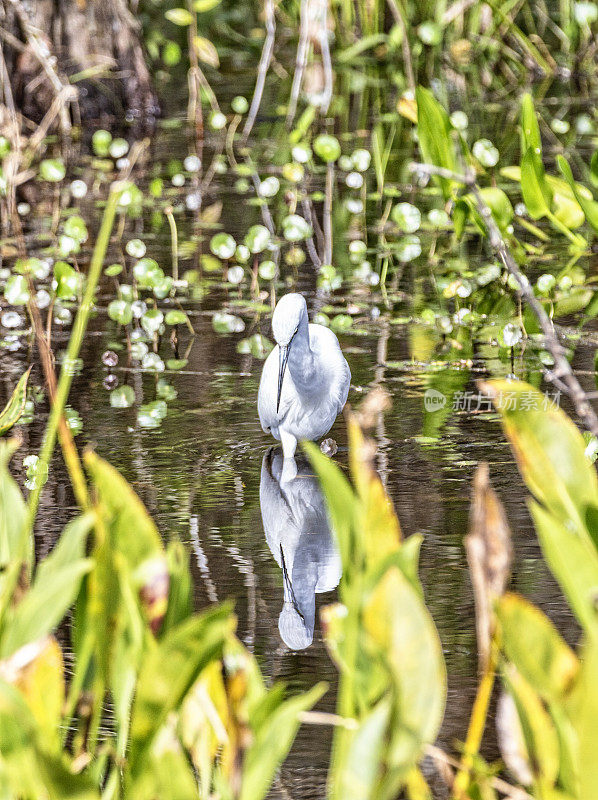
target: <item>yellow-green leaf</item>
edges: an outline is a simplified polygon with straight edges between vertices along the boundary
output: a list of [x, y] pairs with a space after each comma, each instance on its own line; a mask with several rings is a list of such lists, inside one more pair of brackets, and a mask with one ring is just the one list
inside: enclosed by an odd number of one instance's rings
[[195, 0], [193, 6], [195, 11], [199, 13], [204, 13], [211, 10], [215, 8], [220, 4], [221, 0]]
[[212, 42], [206, 38], [201, 36], [196, 36], [193, 40], [195, 51], [199, 60], [215, 68], [218, 68], [220, 64], [217, 50]]
[[598, 759], [596, 755], [596, 744], [598, 740], [598, 630], [595, 625], [592, 634], [588, 638], [582, 654], [582, 668], [580, 672], [578, 685], [576, 689], [574, 723], [578, 738], [579, 792], [578, 796], [579, 800], [594, 800], [598, 795]]
[[193, 20], [192, 14], [186, 8], [173, 8], [175, 9], [170, 9], [165, 12], [165, 18], [176, 25], [181, 26], [187, 26], [191, 24]]
[[12, 427], [13, 427], [22, 415], [25, 407], [27, 396], [27, 384], [31, 368], [30, 366], [19, 380], [8, 403], [0, 413], [0, 436], [6, 433]]
[[420, 596], [399, 568], [392, 566], [372, 592], [364, 608], [363, 623], [369, 642], [368, 648], [373, 656], [378, 655], [387, 664], [397, 689], [399, 716], [395, 727], [392, 757], [392, 768], [406, 771], [417, 762], [424, 744], [434, 741], [443, 717], [446, 693], [446, 674], [440, 641], [433, 621]]
[[577, 674], [579, 662], [576, 656], [559, 634], [549, 619], [537, 608], [520, 596], [508, 592], [497, 603], [497, 613], [501, 626], [503, 647], [509, 660], [513, 662], [521, 674], [539, 693], [546, 700], [560, 701], [569, 689]]
[[592, 542], [567, 528], [566, 524], [561, 522], [536, 502], [530, 501], [529, 506], [545, 559], [558, 582], [580, 624], [588, 631], [596, 624], [597, 616], [595, 602], [598, 592], [598, 554]]
[[15, 686], [25, 699], [50, 750], [59, 743], [59, 729], [65, 690], [63, 657], [61, 649], [56, 639], [50, 636], [39, 640], [19, 650], [8, 659], [0, 662], [0, 677]]
[[515, 703], [527, 751], [530, 757], [530, 766], [537, 779], [551, 786], [556, 782], [560, 765], [558, 736], [554, 725], [539, 696], [535, 691], [512, 665], [506, 665], [503, 675], [505, 684]]
[[201, 672], [212, 660], [221, 657], [225, 640], [232, 633], [236, 621], [228, 606], [222, 606], [201, 615], [195, 615], [168, 632], [146, 658], [140, 672], [131, 720], [130, 759], [132, 774], [136, 776], [143, 770], [145, 758], [158, 732], [171, 712], [179, 709], [187, 694]]
[[511, 443], [522, 475], [531, 493], [547, 508], [583, 536], [588, 536], [585, 518], [588, 509], [598, 505], [598, 480], [595, 469], [585, 455], [585, 443], [581, 434], [573, 423], [562, 410], [551, 406], [544, 396], [530, 385], [523, 382], [491, 381], [485, 385], [501, 417], [504, 430]]

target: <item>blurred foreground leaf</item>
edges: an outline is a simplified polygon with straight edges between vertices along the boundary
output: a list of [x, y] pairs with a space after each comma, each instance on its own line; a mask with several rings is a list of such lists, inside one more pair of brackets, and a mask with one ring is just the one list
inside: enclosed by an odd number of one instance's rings
[[17, 423], [24, 411], [27, 397], [27, 384], [31, 369], [30, 366], [19, 380], [8, 403], [0, 413], [0, 437], [4, 434]]

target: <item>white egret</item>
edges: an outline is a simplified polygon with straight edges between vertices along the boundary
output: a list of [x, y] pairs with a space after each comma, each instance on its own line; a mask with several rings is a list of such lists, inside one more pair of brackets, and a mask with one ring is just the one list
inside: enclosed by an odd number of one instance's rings
[[341, 559], [329, 525], [322, 491], [307, 459], [301, 456], [297, 457], [297, 476], [291, 481], [284, 480], [283, 471], [286, 464], [279, 447], [271, 447], [263, 458], [260, 482], [260, 506], [266, 541], [283, 574], [283, 592], [284, 600], [278, 623], [280, 635], [287, 646], [294, 650], [305, 649], [312, 643], [315, 623], [315, 594], [332, 591], [339, 583], [342, 572]]
[[281, 442], [285, 459], [293, 459], [298, 440], [318, 440], [327, 434], [346, 402], [350, 385], [351, 373], [336, 336], [331, 330], [321, 325], [309, 323], [305, 299], [301, 294], [291, 293], [280, 298], [273, 315], [272, 330], [277, 344], [268, 357], [263, 367], [258, 396], [258, 413], [263, 430], [270, 433]]

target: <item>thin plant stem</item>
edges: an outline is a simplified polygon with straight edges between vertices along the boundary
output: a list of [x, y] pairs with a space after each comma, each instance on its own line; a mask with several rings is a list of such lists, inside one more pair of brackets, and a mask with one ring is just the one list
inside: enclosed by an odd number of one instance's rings
[[467, 791], [469, 784], [471, 771], [475, 757], [480, 747], [486, 723], [490, 701], [495, 680], [498, 657], [498, 648], [493, 640], [489, 659], [479, 684], [471, 715], [460, 767], [453, 784], [453, 793], [455, 800], [467, 800]]
[[175, 219], [174, 218], [172, 206], [169, 206], [164, 209], [164, 213], [167, 218], [169, 224], [171, 236], [172, 278], [175, 283], [179, 280], [178, 263], [178, 233]]
[[296, 61], [290, 98], [287, 113], [286, 120], [287, 128], [291, 127], [296, 111], [304, 73], [309, 53], [309, 16], [310, 0], [301, 0], [300, 15], [300, 23], [299, 38], [296, 55]]
[[[85, 292], [75, 320], [62, 367], [44, 436], [39, 457], [40, 476], [46, 474], [53, 452], [60, 423], [70, 390], [77, 361], [87, 326], [96, 290], [113, 226], [118, 203], [122, 190], [122, 182], [116, 182], [112, 186], [91, 260]], [[28, 511], [28, 521], [29, 530], [33, 527], [43, 486], [38, 480], [29, 498]]]
[[267, 74], [272, 59], [274, 48], [276, 27], [275, 18], [275, 5], [274, 0], [265, 0], [264, 6], [265, 10], [266, 37], [262, 51], [258, 68], [256, 82], [253, 96], [249, 112], [243, 130], [243, 141], [246, 142], [250, 134], [254, 124], [260, 107]]
[[325, 246], [324, 261], [327, 265], [332, 263], [333, 247], [332, 222], [332, 205], [333, 195], [334, 165], [332, 161], [327, 163], [323, 223]]

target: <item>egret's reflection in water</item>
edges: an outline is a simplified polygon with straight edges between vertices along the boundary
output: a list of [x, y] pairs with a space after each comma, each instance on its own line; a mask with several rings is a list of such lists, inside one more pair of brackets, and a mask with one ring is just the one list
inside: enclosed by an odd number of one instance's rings
[[312, 643], [315, 623], [315, 594], [332, 591], [338, 584], [342, 573], [341, 560], [328, 522], [324, 499], [318, 482], [307, 459], [301, 456], [296, 457], [297, 475], [290, 480], [283, 480], [283, 455], [279, 446], [268, 449], [262, 463], [260, 486], [260, 506], [266, 541], [276, 561], [283, 571], [284, 604], [279, 617], [279, 632], [286, 645], [293, 650], [305, 649]]

